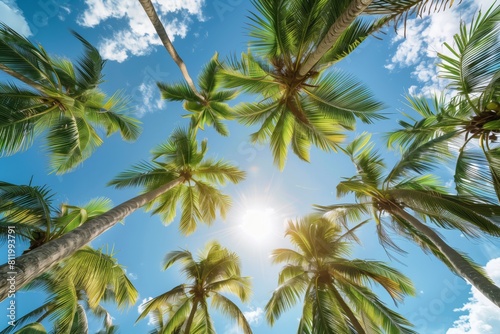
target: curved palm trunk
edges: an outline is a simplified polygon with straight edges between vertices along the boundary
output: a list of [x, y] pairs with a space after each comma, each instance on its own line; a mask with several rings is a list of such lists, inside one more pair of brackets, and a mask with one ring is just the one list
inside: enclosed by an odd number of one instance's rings
[[391, 209], [391, 213], [410, 222], [416, 229], [430, 239], [445, 256], [452, 265], [454, 269], [459, 275], [470, 283], [486, 297], [500, 308], [500, 288], [493, 283], [486, 277], [479, 272], [454, 249], [441, 239], [437, 233], [404, 210], [397, 206], [395, 206]]
[[356, 330], [356, 334], [366, 334], [366, 332], [354, 314], [351, 309], [345, 302], [340, 294], [337, 290], [333, 285], [334, 284], [330, 284], [329, 288], [330, 288], [338, 302], [340, 306], [344, 312], [350, 320], [353, 326]]
[[198, 300], [196, 297], [193, 302], [193, 306], [189, 316], [186, 322], [186, 325], [184, 330], [184, 334], [190, 334], [190, 329], [191, 329], [194, 318], [198, 305]]
[[14, 268], [7, 264], [0, 266], [0, 301], [5, 299], [8, 295], [9, 291], [10, 283], [7, 279], [14, 279], [16, 291], [17, 290], [62, 260], [63, 260], [94, 239], [112, 227], [118, 222], [149, 202], [183, 182], [184, 178], [180, 177], [156, 189], [141, 195], [135, 197], [117, 206], [105, 213], [95, 218], [90, 220], [81, 226], [64, 235], [45, 244], [17, 258]]
[[341, 35], [349, 26], [370, 4], [374, 0], [353, 0], [347, 9], [335, 22], [330, 28], [326, 35], [313, 52], [308, 56], [306, 60], [301, 66], [298, 73], [300, 77], [304, 77], [317, 63], [335, 43]]
[[202, 95], [198, 91], [194, 83], [189, 74], [186, 66], [184, 62], [175, 49], [168, 35], [155, 10], [151, 0], [138, 0], [144, 9], [155, 29], [160, 39], [168, 52], [172, 58], [179, 68], [184, 78], [191, 89], [203, 102], [205, 100]]
[[45, 88], [41, 85], [30, 79], [11, 69], [3, 64], [0, 63], [0, 70], [4, 71], [7, 74], [23, 82], [33, 88], [39, 90], [37, 91], [43, 92]]

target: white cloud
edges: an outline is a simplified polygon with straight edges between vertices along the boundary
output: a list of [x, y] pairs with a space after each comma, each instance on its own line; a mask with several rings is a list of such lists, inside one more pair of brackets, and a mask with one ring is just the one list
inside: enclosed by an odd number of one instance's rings
[[137, 274], [131, 272], [129, 273], [128, 274], [129, 278], [132, 280], [137, 280], [138, 277]]
[[[447, 334], [497, 334], [500, 327], [500, 309], [473, 287], [471, 289], [472, 296], [466, 304], [462, 308], [454, 310], [456, 311], [467, 312], [467, 314], [459, 316], [459, 319], [454, 322], [453, 328], [448, 329]], [[500, 284], [500, 257], [490, 260], [484, 268], [489, 276], [497, 285]]]
[[[138, 307], [138, 312], [140, 315], [143, 311], [145, 307], [145, 303], [146, 303], [154, 298], [151, 297], [150, 297], [143, 299], [141, 304]], [[148, 316], [148, 326], [156, 326], [156, 324], [157, 324], [155, 320], [150, 313]]]
[[15, 0], [0, 0], [0, 21], [6, 24], [16, 31], [22, 35], [27, 36], [33, 35], [30, 28], [22, 12], [17, 5]]
[[[250, 307], [250, 311], [243, 312], [243, 314], [251, 326], [257, 326], [261, 324], [263, 320], [264, 310], [260, 307], [255, 307], [257, 308]], [[239, 327], [238, 325], [229, 325], [229, 324], [225, 326], [224, 334], [242, 334], [243, 332]]]
[[456, 4], [450, 8], [430, 15], [426, 14], [421, 18], [408, 19], [406, 27], [406, 37], [403, 37], [405, 29], [400, 27], [398, 34], [392, 41], [396, 46], [396, 50], [394, 54], [388, 62], [385, 67], [390, 70], [398, 68], [413, 67], [412, 76], [420, 83], [420, 87], [414, 86], [410, 86], [409, 93], [431, 96], [436, 93], [439, 94], [443, 91], [447, 83], [446, 81], [438, 77], [438, 69], [435, 65], [439, 62], [437, 52], [446, 54], [450, 52], [445, 48], [444, 43], [453, 44], [453, 36], [458, 33], [461, 21], [469, 22], [473, 15], [479, 7], [484, 9], [489, 7], [494, 0], [476, 0], [472, 3], [468, 3]]
[[136, 106], [136, 117], [143, 117], [146, 113], [151, 112], [164, 108], [165, 102], [161, 98], [161, 94], [155, 82], [149, 81], [144, 81], [137, 89], [133, 95], [138, 97], [136, 101], [134, 101]]
[[[103, 56], [107, 59], [123, 62], [131, 54], [135, 56], [145, 55], [151, 52], [154, 46], [162, 44], [138, 0], [84, 0], [89, 8], [78, 18], [78, 23], [84, 26], [93, 27], [109, 19], [121, 19], [127, 21], [127, 28], [117, 31], [110, 37], [104, 38], [99, 44], [99, 48]], [[196, 16], [198, 20], [203, 20], [202, 7], [205, 0], [153, 0], [152, 2], [172, 42], [176, 36], [183, 38], [186, 36], [192, 16]]]
[[257, 325], [261, 322], [263, 317], [264, 311], [262, 308], [258, 307], [257, 308], [250, 310], [252, 311], [243, 312], [244, 315], [250, 325]]

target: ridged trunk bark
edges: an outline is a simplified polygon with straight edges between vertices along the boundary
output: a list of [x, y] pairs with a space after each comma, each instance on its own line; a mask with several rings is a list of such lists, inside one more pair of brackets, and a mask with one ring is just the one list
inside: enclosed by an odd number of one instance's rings
[[349, 26], [370, 4], [374, 0], [353, 0], [346, 10], [335, 22], [331, 27], [323, 39], [318, 45], [316, 49], [309, 55], [301, 66], [298, 73], [300, 77], [304, 77], [331, 48], [342, 34]]
[[49, 269], [54, 265], [63, 260], [126, 217], [136, 210], [184, 181], [184, 178], [180, 177], [156, 189], [135, 197], [117, 206], [105, 213], [85, 223], [81, 226], [15, 259], [15, 265], [4, 264], [0, 268], [0, 302], [8, 296], [12, 281], [16, 291], [35, 278]]
[[166, 31], [157, 14], [151, 1], [149, 0], [139, 0], [139, 1], [147, 15], [154, 27], [160, 39], [165, 47], [167, 51], [170, 55], [179, 68], [184, 78], [191, 89], [202, 101], [206, 99], [199, 93], [194, 83], [189, 74], [186, 66], [184, 62], [175, 49]]
[[479, 272], [454, 249], [441, 239], [437, 233], [404, 210], [397, 206], [391, 207], [391, 213], [409, 222], [420, 232], [430, 239], [445, 256], [448, 261], [452, 264], [453, 268], [461, 277], [465, 279], [497, 306], [500, 307], [500, 288]]

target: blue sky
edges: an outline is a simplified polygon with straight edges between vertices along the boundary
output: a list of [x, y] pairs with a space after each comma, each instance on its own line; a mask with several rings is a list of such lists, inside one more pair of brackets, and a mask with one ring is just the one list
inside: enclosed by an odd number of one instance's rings
[[[124, 266], [140, 294], [139, 302], [124, 313], [109, 307], [122, 333], [145, 333], [152, 328], [146, 319], [134, 325], [140, 303], [173, 287], [182, 281], [176, 266], [164, 272], [160, 268], [164, 255], [171, 250], [185, 248], [195, 252], [210, 240], [216, 239], [240, 255], [244, 274], [253, 277], [254, 295], [249, 304], [241, 305], [256, 334], [294, 332], [300, 310], [296, 308], [287, 313], [271, 328], [264, 322], [262, 310], [276, 285], [279, 266], [271, 266], [268, 256], [272, 249], [288, 245], [282, 234], [285, 220], [310, 213], [312, 204], [332, 204], [340, 201], [335, 196], [335, 187], [341, 178], [353, 175], [356, 171], [345, 156], [312, 150], [310, 165], [290, 154], [285, 170], [281, 173], [273, 166], [269, 148], [250, 145], [248, 137], [252, 130], [230, 121], [230, 138], [222, 138], [211, 129], [200, 133], [199, 138], [208, 138], [209, 155], [230, 160], [248, 172], [247, 180], [237, 185], [223, 188], [233, 199], [233, 208], [225, 221], [218, 220], [210, 229], [202, 225], [192, 236], [184, 237], [177, 232], [177, 220], [165, 228], [159, 219], [141, 211], [127, 218], [124, 225], [118, 225], [92, 242], [93, 247], [112, 246], [120, 263]], [[36, 2], [0, 0], [0, 19], [46, 48], [50, 53], [76, 59], [83, 48], [68, 30], [75, 29], [97, 47], [108, 60], [104, 70], [106, 82], [101, 86], [108, 94], [120, 89], [130, 97], [132, 110], [143, 121], [143, 133], [135, 143], [125, 143], [116, 135], [112, 136], [76, 171], [62, 176], [48, 175], [48, 163], [40, 141], [26, 152], [0, 159], [1, 181], [25, 184], [33, 177], [33, 184], [50, 186], [56, 194], [56, 202], [82, 204], [95, 197], [106, 196], [118, 204], [136, 195], [137, 189], [115, 190], [104, 185], [116, 175], [139, 161], [149, 159], [149, 150], [165, 140], [176, 126], [189, 125], [180, 104], [162, 102], [155, 81], [175, 82], [181, 80], [180, 72], [159, 42], [137, 0], [96, 0], [41, 0]], [[427, 94], [443, 90], [446, 83], [436, 78], [436, 54], [458, 29], [460, 20], [470, 20], [471, 14], [480, 6], [487, 9], [492, 0], [466, 1], [432, 17], [408, 20], [406, 38], [388, 28], [380, 41], [371, 37], [337, 67], [362, 80], [388, 107], [385, 111], [389, 119], [373, 125], [360, 125], [356, 132], [368, 131], [373, 133], [376, 144], [383, 150], [382, 135], [395, 127], [401, 111], [407, 111], [403, 95], [409, 92]], [[472, 333], [489, 334], [500, 328], [500, 313], [459, 278], [451, 274], [442, 263], [401, 240], [408, 254], [390, 263], [413, 279], [418, 292], [416, 298], [407, 298], [398, 310], [417, 326], [419, 333]], [[192, 76], [196, 76], [203, 64], [218, 51], [221, 58], [247, 50], [247, 16], [252, 4], [242, 0], [158, 0], [153, 1], [179, 53], [187, 65]], [[486, 267], [493, 278], [500, 281], [500, 243], [496, 240], [467, 240], [456, 233], [442, 232], [450, 244], [468, 253], [480, 264]], [[359, 234], [363, 245], [354, 247], [353, 257], [390, 261], [376, 239], [373, 225], [368, 224]], [[255, 239], [241, 228], [246, 213], [266, 210], [270, 213], [271, 234], [264, 240]], [[46, 297], [41, 293], [20, 293], [18, 311], [20, 315], [37, 306]], [[215, 312], [214, 319], [218, 333], [238, 333], [233, 326]], [[452, 176], [446, 171], [442, 171], [443, 182], [449, 182]], [[394, 161], [395, 153], [387, 152], [386, 159]], [[239, 96], [238, 101], [254, 99], [248, 96]], [[386, 302], [390, 302], [386, 295], [380, 294]], [[1, 303], [0, 309], [5, 310], [6, 303]], [[1, 73], [0, 80], [7, 80]]]

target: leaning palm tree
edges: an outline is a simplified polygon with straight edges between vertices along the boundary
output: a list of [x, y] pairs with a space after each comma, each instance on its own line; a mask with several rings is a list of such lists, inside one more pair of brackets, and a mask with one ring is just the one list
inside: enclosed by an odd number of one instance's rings
[[[81, 226], [59, 237], [16, 259], [16, 286], [21, 287], [82, 247], [139, 208], [145, 205], [155, 213], [161, 214], [163, 221], [170, 222], [175, 217], [177, 202], [181, 202], [182, 213], [179, 225], [181, 232], [188, 234], [195, 230], [198, 222], [210, 223], [214, 221], [218, 210], [224, 216], [230, 205], [230, 198], [219, 191], [216, 187], [227, 182], [237, 183], [245, 177], [245, 173], [224, 160], [206, 159], [207, 142], [203, 141], [199, 146], [194, 132], [176, 129], [167, 142], [153, 150], [154, 158], [152, 162], [144, 162], [121, 174], [109, 183], [118, 187], [133, 186], [144, 186], [145, 192], [117, 206], [105, 213], [87, 222]], [[8, 290], [6, 278], [10, 270], [6, 264], [0, 267], [0, 300], [6, 298]]]
[[[38, 277], [23, 289], [27, 290], [41, 288], [51, 294], [44, 304], [16, 320], [16, 326], [9, 326], [0, 333], [4, 334], [41, 325], [42, 320], [50, 319], [57, 334], [83, 334], [88, 333], [88, 326], [87, 311], [95, 318], [103, 320], [103, 328], [108, 329], [112, 327], [112, 317], [101, 304], [102, 302], [115, 303], [121, 308], [132, 306], [136, 301], [139, 294], [127, 277], [126, 272], [113, 256], [87, 246], [79, 250], [72, 256], [46, 273]], [[22, 326], [30, 321], [28, 325]]]
[[[138, 320], [144, 318], [151, 312], [161, 309], [169, 309], [170, 316], [161, 329], [161, 333], [180, 333], [184, 334], [199, 333], [215, 333], [208, 307], [208, 300], [211, 299], [211, 305], [237, 322], [244, 333], [253, 333], [245, 317], [237, 305], [225, 296], [224, 292], [234, 294], [243, 302], [247, 300], [250, 294], [250, 278], [241, 276], [239, 257], [216, 242], [210, 242], [203, 248], [196, 261], [188, 250], [174, 251], [167, 254], [164, 263], [164, 271], [179, 261], [183, 266], [183, 270], [189, 283], [179, 285], [147, 302]], [[175, 304], [175, 309], [170, 309]]]
[[421, 145], [432, 143], [432, 148], [421, 152], [422, 156], [434, 155], [436, 151], [445, 152], [451, 148], [456, 160], [454, 177], [458, 194], [473, 195], [479, 200], [500, 202], [500, 147], [497, 142], [500, 129], [500, 70], [498, 65], [500, 61], [500, 47], [498, 43], [500, 36], [500, 6], [493, 6], [483, 14], [479, 12], [468, 28], [463, 22], [459, 33], [454, 36], [455, 47], [445, 44], [449, 51], [449, 55], [439, 54], [441, 61], [441, 76], [449, 81], [450, 94], [455, 96], [448, 102], [444, 97], [435, 97], [431, 103], [423, 97], [409, 97], [410, 106], [418, 113], [420, 118], [400, 122], [401, 128], [389, 134], [389, 145], [397, 144], [403, 151], [416, 151]]
[[385, 164], [373, 148], [368, 134], [355, 139], [344, 151], [350, 156], [358, 171], [357, 175], [340, 182], [337, 188], [338, 196], [353, 194], [356, 198], [356, 204], [339, 204], [317, 207], [324, 211], [336, 211], [351, 219], [358, 220], [365, 214], [371, 214], [376, 224], [380, 241], [385, 246], [403, 252], [387, 234], [388, 227], [419, 245], [424, 251], [432, 253], [455, 273], [465, 279], [500, 308], [500, 289], [486, 275], [483, 270], [464, 254], [447, 244], [443, 239], [428, 223], [432, 223], [442, 228], [458, 230], [468, 237], [477, 237], [485, 235], [500, 236], [500, 228], [498, 221], [500, 214], [500, 206], [475, 201], [472, 197], [447, 194], [445, 188], [439, 185], [438, 179], [431, 175], [411, 175], [410, 170], [424, 172], [433, 167], [434, 160], [422, 159], [418, 152], [408, 152], [384, 175]]
[[47, 147], [49, 152], [51, 171], [61, 174], [73, 169], [90, 156], [103, 141], [97, 129], [104, 128], [107, 136], [119, 131], [125, 140], [134, 140], [138, 137], [140, 130], [137, 120], [125, 114], [127, 101], [117, 93], [109, 98], [97, 87], [103, 80], [102, 70], [105, 63], [96, 48], [76, 33], [72, 33], [84, 44], [85, 52], [76, 65], [67, 59], [50, 56], [41, 45], [35, 45], [4, 24], [0, 23], [0, 70], [14, 78], [20, 83], [0, 83], [0, 155], [13, 154], [28, 148], [32, 145], [35, 138], [42, 133], [46, 133]]
[[367, 283], [376, 283], [386, 290], [395, 302], [401, 301], [405, 295], [414, 295], [415, 292], [410, 280], [398, 271], [381, 262], [346, 258], [351, 250], [352, 239], [357, 240], [353, 230], [345, 231], [340, 223], [330, 218], [314, 214], [295, 221], [289, 221], [285, 234], [296, 248], [292, 249], [275, 249], [272, 254], [273, 262], [286, 264], [279, 275], [279, 285], [266, 306], [266, 318], [272, 326], [282, 313], [297, 303], [299, 298], [303, 298], [303, 310], [297, 333], [355, 333], [359, 334], [370, 333], [417, 333], [410, 329], [411, 323], [403, 317], [386, 306], [367, 285]]
[[237, 96], [237, 92], [233, 90], [223, 90], [219, 89], [220, 84], [220, 78], [217, 74], [221, 67], [218, 58], [217, 52], [205, 66], [199, 76], [198, 83], [202, 90], [200, 94], [202, 95], [202, 99], [197, 95], [193, 93], [192, 89], [184, 83], [177, 83], [173, 84], [163, 83], [158, 83], [163, 98], [169, 101], [184, 101], [184, 107], [190, 114], [192, 128], [197, 129], [199, 128], [203, 130], [205, 125], [213, 126], [216, 131], [225, 137], [229, 135], [227, 128], [221, 120], [233, 118], [233, 111], [226, 102], [233, 99]]

